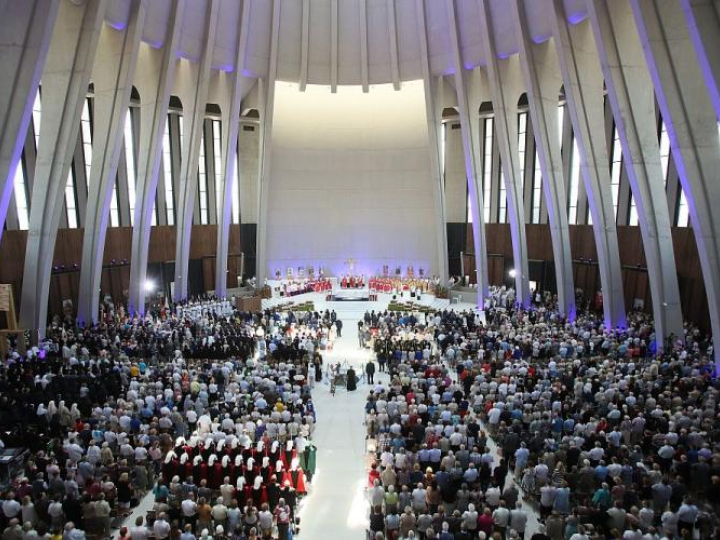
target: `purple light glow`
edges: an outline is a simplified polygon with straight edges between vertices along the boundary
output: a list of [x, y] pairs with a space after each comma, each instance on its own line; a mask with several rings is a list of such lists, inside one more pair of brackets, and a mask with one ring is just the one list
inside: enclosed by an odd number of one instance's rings
[[576, 25], [583, 21], [587, 18], [587, 13], [579, 12], [568, 15], [568, 22], [572, 25]]

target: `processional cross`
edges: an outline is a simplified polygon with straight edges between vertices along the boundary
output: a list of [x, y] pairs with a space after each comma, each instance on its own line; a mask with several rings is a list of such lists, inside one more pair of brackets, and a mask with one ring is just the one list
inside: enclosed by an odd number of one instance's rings
[[356, 261], [354, 258], [348, 258], [344, 263], [345, 265], [349, 267], [349, 274], [353, 276], [354, 270], [354, 268]]

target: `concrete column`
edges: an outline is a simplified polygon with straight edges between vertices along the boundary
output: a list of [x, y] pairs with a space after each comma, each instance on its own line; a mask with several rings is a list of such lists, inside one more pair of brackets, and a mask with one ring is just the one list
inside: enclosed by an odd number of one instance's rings
[[235, 180], [235, 168], [239, 166], [237, 162], [237, 153], [242, 98], [246, 90], [251, 86], [250, 82], [242, 76], [248, 34], [250, 2], [244, 1], [241, 16], [241, 26], [238, 38], [235, 70], [232, 75], [232, 86], [229, 98], [221, 105], [222, 117], [222, 146], [223, 150], [222, 171], [223, 182], [222, 201], [219, 206], [220, 212], [217, 219], [218, 227], [217, 241], [216, 264], [215, 295], [223, 297], [227, 295], [227, 277], [229, 234], [230, 226], [232, 219], [232, 200], [233, 184]]
[[681, 0], [682, 9], [685, 16], [690, 38], [693, 43], [704, 79], [718, 120], [720, 120], [720, 52], [720, 4], [720, 0]]
[[277, 63], [281, 4], [280, 0], [273, 0], [273, 7], [271, 25], [270, 58], [267, 77], [259, 80], [257, 85], [258, 91], [260, 119], [260, 164], [258, 198], [257, 257], [256, 261], [257, 269], [257, 285], [262, 288], [268, 272], [266, 257], [266, 239], [268, 200], [272, 143], [271, 144], [274, 109], [275, 83], [277, 72]]
[[635, 30], [629, 5], [625, 2], [593, 0], [589, 4], [589, 17], [594, 33], [606, 86], [623, 152], [625, 168], [636, 205], [648, 269], [657, 342], [659, 348], [663, 348], [666, 338], [672, 334], [683, 336], [683, 324], [674, 250], [667, 247], [673, 245], [657, 132], [653, 86], [644, 62], [642, 49]]
[[188, 291], [188, 274], [190, 250], [190, 243], [198, 181], [198, 160], [204, 122], [217, 25], [219, 6], [219, 0], [210, 0], [207, 6], [202, 55], [197, 63], [183, 62], [178, 69], [178, 89], [183, 102], [184, 134], [181, 168], [179, 178], [179, 203], [177, 215], [176, 232], [175, 282], [174, 301], [186, 299]]
[[63, 0], [61, 4], [42, 76], [43, 90], [43, 113], [26, 251], [20, 317], [21, 327], [38, 330], [42, 338], [45, 334], [50, 280], [57, 230], [64, 203], [64, 192], [78, 134], [83, 103], [86, 98], [89, 81], [107, 2], [100, 0], [79, 5]]
[[519, 77], [518, 60], [514, 55], [503, 61], [498, 60], [493, 37], [494, 33], [489, 4], [489, 0], [479, 0], [481, 41], [483, 45], [485, 61], [485, 69], [489, 79], [495, 120], [495, 131], [501, 157], [506, 190], [507, 205], [513, 248], [514, 268], [516, 272], [515, 285], [517, 302], [529, 308], [531, 299], [529, 288], [529, 274], [524, 212], [518, 148], [518, 115], [517, 102], [523, 90], [523, 80]]
[[603, 101], [603, 78], [589, 22], [569, 25], [562, 0], [548, 0], [548, 8], [552, 10], [551, 18], [553, 37], [564, 84], [567, 109], [577, 142], [581, 163], [581, 172], [588, 198], [589, 208], [592, 219], [602, 287], [605, 325], [613, 327], [626, 327], [626, 319], [615, 215], [611, 192], [611, 184], [604, 118]]
[[[445, 184], [441, 156], [443, 140], [440, 131], [442, 127], [442, 109], [443, 103], [441, 97], [443, 86], [443, 77], [433, 78], [430, 69], [424, 12], [424, 5], [422, 0], [416, 0], [416, 21], [420, 44], [421, 69], [423, 73], [424, 89], [426, 108], [426, 116], [430, 149], [431, 174], [435, 188], [433, 195], [435, 208], [436, 236], [438, 259], [438, 275], [443, 286], [447, 286], [448, 278], [448, 253], [447, 230], [445, 215]], [[399, 78], [395, 87], [399, 90]]]
[[[135, 215], [132, 237], [130, 286], [128, 307], [130, 313], [145, 313], [145, 287], [153, 207], [156, 195], [164, 134], [168, 120], [168, 110], [171, 90], [175, 79], [175, 72], [178, 61], [177, 57], [185, 8], [185, 0], [173, 0], [164, 41], [161, 49], [154, 48], [146, 44], [141, 44], [135, 79], [135, 85], [140, 95], [140, 137], [138, 150]], [[170, 162], [163, 165], [171, 168]]]
[[[631, 0], [633, 15], [663, 118], [669, 135], [674, 160], [687, 201], [697, 244], [707, 296], [713, 335], [720, 336], [720, 219], [717, 214], [720, 203], [720, 183], [716, 180], [720, 167], [720, 143], [715, 112], [700, 66], [695, 55], [695, 49], [682, 15], [680, 3]], [[720, 348], [716, 348], [715, 357], [716, 365], [720, 366]]]
[[489, 279], [485, 235], [485, 227], [483, 209], [482, 174], [480, 174], [479, 123], [477, 116], [477, 108], [470, 108], [468, 83], [461, 57], [459, 45], [459, 34], [454, 0], [446, 0], [448, 19], [448, 26], [450, 30], [450, 48], [452, 57], [463, 145], [463, 149], [470, 202], [477, 276], [478, 292], [478, 308], [483, 309], [485, 300], [489, 292]]
[[[574, 320], [576, 313], [574, 284], [567, 212], [565, 203], [567, 196], [565, 188], [561, 150], [558, 137], [559, 128], [557, 118], [559, 88], [562, 84], [562, 79], [556, 59], [554, 43], [550, 40], [540, 45], [534, 45], [531, 38], [524, 3], [518, 0], [514, 0], [510, 5], [513, 15], [515, 32], [518, 37], [520, 62], [522, 67], [537, 153], [542, 173], [542, 186], [548, 210], [549, 224], [552, 241], [557, 290], [560, 309], [570, 320]], [[526, 166], [526, 171], [533, 175], [533, 169]], [[528, 211], [532, 212], [531, 206]]]
[[104, 25], [101, 33], [93, 71], [94, 93], [93, 135], [91, 168], [85, 226], [78, 307], [78, 321], [80, 325], [97, 322], [104, 246], [111, 202], [121, 149], [123, 145], [124, 130], [132, 88], [132, 82], [146, 16], [146, 0], [132, 0], [128, 22], [124, 29], [120, 30]]
[[53, 28], [58, 14], [60, 0], [27, 0], [23, 1], [3, 0], [0, 4], [0, 71], [3, 75], [0, 79], [0, 242], [1, 240], [9, 204], [12, 198], [14, 177], [16, 169], [20, 164], [23, 147], [41, 74], [48, 51]]

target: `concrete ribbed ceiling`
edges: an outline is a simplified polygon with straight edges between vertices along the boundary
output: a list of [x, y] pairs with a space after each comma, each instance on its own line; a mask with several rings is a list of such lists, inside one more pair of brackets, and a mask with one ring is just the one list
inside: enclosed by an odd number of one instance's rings
[[[337, 52], [338, 84], [351, 85], [361, 84], [362, 39], [361, 34], [361, 9], [365, 4], [367, 25], [368, 79], [370, 84], [392, 83], [390, 38], [393, 10], [400, 80], [421, 79], [420, 46], [416, 12], [417, 0], [337, 0], [337, 16], [333, 22], [332, 0], [309, 0], [308, 51], [307, 80], [309, 84], [330, 84], [331, 64], [331, 36], [335, 25], [338, 38]], [[303, 0], [280, 0], [280, 23], [277, 80], [298, 81], [300, 77], [303, 28]], [[271, 0], [245, 0], [249, 5], [249, 27], [247, 53], [241, 65], [249, 77], [264, 77], [267, 72], [270, 53], [272, 6]], [[452, 71], [448, 39], [448, 20], [445, 0], [424, 0], [430, 63], [433, 75]], [[220, 8], [213, 64], [215, 68], [230, 71], [238, 65], [235, 55], [241, 22], [242, 0], [219, 0]], [[468, 68], [484, 64], [484, 52], [481, 42], [478, 0], [455, 0], [463, 64]], [[182, 29], [181, 56], [191, 60], [199, 58], [205, 26], [208, 0], [187, 0]], [[493, 35], [498, 55], [503, 58], [518, 52], [509, 3], [516, 0], [490, 0]], [[148, 13], [143, 40], [156, 47], [160, 47], [165, 36], [172, 0], [152, 0], [147, 3]], [[550, 0], [518, 0], [525, 2], [532, 38], [537, 43], [547, 40], [552, 30], [547, 5]], [[117, 27], [124, 25], [128, 17], [130, 0], [110, 0], [106, 17], [108, 23]], [[586, 17], [585, 0], [563, 0], [570, 22], [578, 22]]]

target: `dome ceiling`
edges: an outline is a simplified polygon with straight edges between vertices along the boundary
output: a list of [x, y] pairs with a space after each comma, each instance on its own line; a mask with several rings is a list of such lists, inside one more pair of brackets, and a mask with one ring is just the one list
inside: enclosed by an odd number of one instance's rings
[[[299, 81], [302, 62], [301, 56], [304, 28], [303, 8], [308, 5], [307, 27], [307, 83], [330, 85], [333, 53], [332, 38], [337, 34], [337, 83], [347, 85], [361, 84], [364, 44], [366, 35], [368, 80], [370, 84], [393, 83], [391, 38], [396, 40], [399, 80], [421, 79], [420, 46], [416, 10], [420, 0], [280, 0], [280, 23], [277, 80]], [[264, 77], [267, 71], [270, 53], [270, 36], [272, 5], [271, 0], [247, 0], [249, 14], [247, 54], [241, 65], [248, 77]], [[220, 9], [214, 54], [214, 68], [229, 71], [234, 70], [237, 64], [235, 56], [243, 6], [241, 0], [219, 0]], [[424, 0], [430, 63], [433, 75], [452, 71], [449, 49], [446, 0]], [[468, 69], [485, 63], [480, 31], [478, 0], [455, 0], [463, 63]], [[181, 48], [181, 56], [194, 61], [200, 54], [208, 0], [186, 0]], [[503, 58], [518, 52], [509, 3], [516, 0], [490, 0], [493, 35], [498, 55]], [[153, 0], [146, 3], [148, 12], [143, 38], [151, 46], [160, 47], [165, 36], [172, 0]], [[545, 7], [550, 0], [517, 0], [525, 2], [533, 41], [541, 43], [551, 34], [550, 15]], [[121, 27], [126, 24], [131, 0], [110, 0], [105, 20], [114, 27]], [[571, 22], [581, 21], [586, 15], [584, 0], [563, 0]]]

